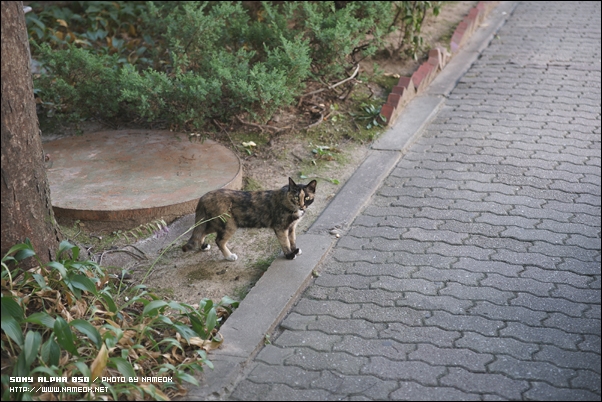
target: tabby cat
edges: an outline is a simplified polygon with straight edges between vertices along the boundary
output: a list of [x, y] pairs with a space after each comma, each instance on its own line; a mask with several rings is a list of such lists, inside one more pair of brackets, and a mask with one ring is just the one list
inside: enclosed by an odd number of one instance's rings
[[[216, 242], [224, 257], [232, 262], [238, 258], [236, 254], [231, 253], [227, 246], [227, 241], [235, 232], [237, 228], [272, 228], [276, 234], [286, 258], [292, 259], [301, 254], [301, 250], [297, 248], [295, 230], [306, 209], [314, 200], [316, 185], [316, 179], [305, 185], [295, 183], [289, 176], [289, 185], [278, 190], [260, 191], [241, 191], [222, 189], [209, 192], [201, 197], [197, 205], [195, 219], [197, 223], [204, 220], [211, 219], [195, 228], [189, 241], [182, 248], [183, 252], [199, 248], [204, 251], [211, 249], [205, 241], [206, 234], [217, 233]], [[218, 218], [212, 219], [226, 213], [225, 221]]]

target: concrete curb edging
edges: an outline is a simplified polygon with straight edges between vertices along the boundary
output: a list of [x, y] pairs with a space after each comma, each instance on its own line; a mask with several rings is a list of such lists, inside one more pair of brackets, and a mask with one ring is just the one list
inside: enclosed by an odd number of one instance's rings
[[204, 370], [199, 387], [190, 387], [185, 400], [221, 400], [232, 392], [247, 366], [257, 354], [266, 341], [265, 336], [273, 331], [290, 309], [312, 279], [312, 274], [336, 243], [336, 237], [328, 232], [333, 229], [344, 232], [370, 199], [407, 150], [420, 136], [424, 128], [435, 116], [449, 93], [512, 13], [518, 2], [503, 2], [489, 13], [487, 26], [476, 31], [469, 41], [463, 34], [462, 44], [466, 43], [422, 95], [414, 97], [405, 109], [398, 112], [401, 119], [375, 143], [364, 161], [349, 179], [306, 233], [298, 236], [298, 244], [306, 251], [292, 262], [281, 257], [275, 260], [238, 308], [228, 319], [220, 331], [224, 339], [223, 346], [209, 354], [209, 359], [213, 362], [214, 370]]

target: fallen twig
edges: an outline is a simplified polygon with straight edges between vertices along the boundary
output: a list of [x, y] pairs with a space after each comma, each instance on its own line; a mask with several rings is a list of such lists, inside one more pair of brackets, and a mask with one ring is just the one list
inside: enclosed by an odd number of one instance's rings
[[247, 122], [243, 120], [239, 116], [235, 116], [241, 124], [247, 125], [258, 128], [260, 129], [262, 133], [263, 133], [265, 129], [272, 130], [276, 133], [280, 132], [281, 131], [286, 130], [291, 128], [291, 126], [281, 127], [277, 127], [265, 125], [262, 125], [254, 123]]
[[331, 85], [327, 86], [329, 87], [319, 89], [308, 93], [301, 96], [298, 105], [299, 107], [305, 97], [319, 93], [327, 90], [331, 90], [340, 85], [352, 79], [357, 75], [359, 71], [360, 65], [358, 64], [353, 74], [349, 77], [335, 84]]

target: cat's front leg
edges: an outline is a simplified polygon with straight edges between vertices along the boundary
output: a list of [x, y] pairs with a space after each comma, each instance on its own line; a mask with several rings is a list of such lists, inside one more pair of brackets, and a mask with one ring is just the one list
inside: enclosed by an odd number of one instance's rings
[[277, 237], [280, 243], [284, 254], [287, 259], [291, 260], [295, 258], [297, 254], [294, 249], [291, 249], [291, 247], [288, 230], [282, 230], [274, 229]]
[[298, 221], [295, 221], [290, 227], [288, 232], [288, 236], [291, 250], [295, 255], [301, 255], [302, 253], [301, 249], [297, 248], [296, 241], [296, 228]]

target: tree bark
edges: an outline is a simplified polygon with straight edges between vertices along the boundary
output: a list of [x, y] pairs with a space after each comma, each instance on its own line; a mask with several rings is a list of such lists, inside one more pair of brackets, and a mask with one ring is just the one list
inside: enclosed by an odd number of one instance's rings
[[1, 1], [1, 175], [1, 252], [3, 257], [10, 247], [29, 238], [41, 260], [45, 262], [53, 259], [62, 235], [54, 217], [50, 197], [50, 190], [44, 164], [44, 156], [33, 92], [33, 82], [31, 72], [29, 46], [22, 1]]

